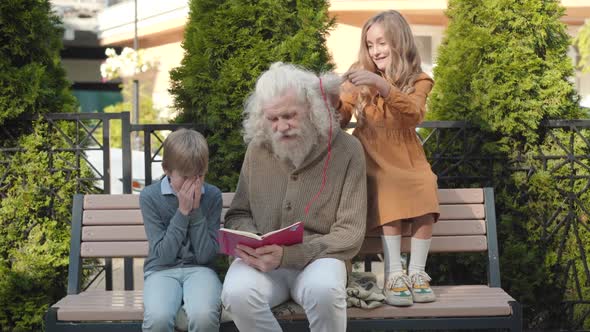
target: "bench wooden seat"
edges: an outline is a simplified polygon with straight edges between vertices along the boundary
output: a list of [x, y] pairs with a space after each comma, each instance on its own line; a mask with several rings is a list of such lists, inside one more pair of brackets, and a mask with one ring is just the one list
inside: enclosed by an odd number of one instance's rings
[[[385, 305], [371, 310], [352, 308], [348, 310], [348, 330], [389, 329], [447, 329], [504, 328], [519, 332], [522, 328], [522, 318], [520, 305], [500, 287], [499, 259], [496, 232], [493, 192], [491, 188], [470, 189], [440, 189], [441, 215], [439, 222], [434, 226], [431, 252], [487, 252], [488, 264], [488, 285], [433, 286], [438, 301], [404, 308], [394, 307]], [[141, 331], [141, 322], [143, 318], [143, 294], [141, 290], [110, 291], [96, 290], [81, 291], [82, 260], [86, 258], [146, 257], [148, 246], [139, 206], [138, 195], [78, 195], [74, 198], [68, 289], [68, 295], [50, 308], [46, 317], [46, 331], [95, 331], [110, 330]], [[277, 317], [283, 326], [289, 326], [306, 330], [307, 322], [302, 308], [289, 302], [287, 309], [275, 308]], [[381, 240], [378, 234], [368, 233], [359, 255], [366, 257], [365, 269], [370, 270], [370, 257], [382, 252]], [[411, 224], [403, 224], [402, 251], [408, 252], [410, 248]], [[235, 331], [234, 324], [223, 315], [221, 331]], [[224, 215], [233, 197], [232, 193], [223, 193]]]
[[[352, 319], [363, 319], [421, 317], [456, 317], [459, 308], [464, 316], [470, 317], [479, 316], [507, 316], [511, 314], [511, 308], [506, 304], [514, 300], [500, 289], [477, 285], [470, 286], [432, 286], [438, 297], [436, 302], [423, 304], [412, 307], [397, 307], [383, 306], [370, 310], [352, 308], [347, 311]], [[139, 321], [143, 319], [143, 294], [142, 290], [126, 291], [107, 291], [93, 290], [74, 295], [68, 296], [56, 303], [53, 307], [58, 307], [57, 318], [60, 321]], [[306, 319], [302, 307], [295, 307], [295, 312], [289, 315], [281, 315], [280, 318], [286, 320], [297, 320]]]

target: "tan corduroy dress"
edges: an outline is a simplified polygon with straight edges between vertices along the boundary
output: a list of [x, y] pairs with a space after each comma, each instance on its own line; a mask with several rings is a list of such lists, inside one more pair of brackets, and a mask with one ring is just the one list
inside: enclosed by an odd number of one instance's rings
[[[377, 95], [375, 104], [366, 107], [364, 121], [354, 129], [353, 135], [359, 139], [364, 147], [367, 165], [368, 202], [367, 227], [372, 229], [390, 222], [435, 213], [435, 221], [440, 213], [437, 194], [437, 177], [432, 171], [420, 142], [416, 135], [416, 126], [423, 121], [426, 109], [426, 99], [433, 86], [433, 80], [423, 72], [415, 82], [415, 92], [407, 94], [392, 86], [389, 95], [384, 98]], [[341, 97], [341, 125], [345, 126], [351, 118], [359, 89], [346, 82]]]

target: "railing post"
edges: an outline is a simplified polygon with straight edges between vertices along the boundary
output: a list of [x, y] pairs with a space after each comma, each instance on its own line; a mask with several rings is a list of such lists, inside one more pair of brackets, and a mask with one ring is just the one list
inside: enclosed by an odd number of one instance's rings
[[[122, 144], [123, 148], [122, 153], [122, 159], [123, 191], [124, 194], [132, 194], [132, 152], [130, 139], [131, 135], [131, 131], [130, 116], [129, 112], [121, 112], [122, 136]], [[134, 290], [133, 279], [133, 258], [125, 257], [124, 260], [124, 290]]]
[[[104, 117], [103, 120], [102, 142], [103, 162], [103, 191], [106, 195], [111, 193], [111, 177], [112, 175], [110, 163], [110, 154], [111, 150], [110, 141], [110, 117]], [[112, 258], [105, 258], [105, 264], [104, 268], [105, 272], [105, 290], [109, 290], [109, 291], [113, 289], [113, 271]]]
[[132, 152], [130, 139], [131, 133], [130, 116], [130, 112], [121, 112], [122, 136], [122, 163], [123, 189], [123, 193], [128, 194], [132, 194]]
[[152, 184], [152, 169], [151, 138], [151, 131], [148, 127], [143, 130], [144, 134], [144, 180], [145, 186]]
[[499, 260], [499, 253], [497, 235], [497, 229], [494, 194], [493, 188], [489, 187], [483, 188], [484, 192], [485, 217], [486, 219], [486, 230], [488, 242], [488, 283], [490, 287], [501, 287]]
[[111, 194], [111, 176], [112, 174], [110, 164], [110, 119], [106, 116], [103, 121], [102, 142], [103, 142], [102, 146], [103, 158], [103, 192], [107, 194]]

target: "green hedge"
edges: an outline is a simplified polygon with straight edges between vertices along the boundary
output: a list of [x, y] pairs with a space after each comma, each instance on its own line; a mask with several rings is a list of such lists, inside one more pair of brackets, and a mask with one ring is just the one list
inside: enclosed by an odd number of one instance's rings
[[[578, 219], [582, 220], [590, 207], [589, 194], [582, 189], [588, 181], [583, 179], [572, 181], [558, 177], [570, 174], [588, 176], [588, 165], [569, 161], [562, 164], [562, 160], [550, 160], [545, 163], [536, 156], [568, 153], [569, 136], [562, 130], [552, 129], [550, 134], [541, 124], [545, 119], [575, 119], [585, 117], [577, 103], [578, 99], [571, 81], [573, 70], [567, 51], [570, 41], [564, 25], [559, 21], [564, 11], [557, 1], [523, 0], [474, 1], [470, 0], [450, 0], [447, 14], [450, 20], [446, 36], [441, 47], [434, 72], [436, 83], [429, 100], [430, 118], [440, 120], [466, 120], [476, 125], [472, 136], [481, 136], [486, 143], [477, 147], [473, 153], [482, 156], [494, 155], [503, 160], [487, 174], [480, 174], [488, 161], [473, 161], [472, 167], [463, 167], [464, 175], [490, 175], [494, 181], [499, 228], [502, 280], [503, 287], [524, 305], [526, 323], [529, 328], [565, 328], [574, 324], [563, 311], [565, 302], [590, 298], [590, 285], [586, 279], [584, 252], [590, 251], [590, 232]], [[474, 280], [485, 273], [484, 267], [467, 269], [465, 262], [483, 260], [477, 257], [466, 257], [463, 262], [452, 263], [443, 257], [434, 257], [431, 261], [434, 270], [464, 271], [462, 278]], [[577, 155], [588, 154], [588, 146], [578, 137], [570, 141]], [[584, 306], [577, 306], [573, 315], [576, 321], [584, 320]], [[582, 294], [578, 294], [576, 280], [580, 280]], [[585, 318], [584, 328], [590, 328], [590, 319]], [[565, 149], [558, 144], [559, 139], [567, 144]], [[580, 200], [572, 199], [577, 194]]]
[[241, 134], [241, 125], [244, 100], [254, 87], [255, 79], [274, 62], [280, 61], [300, 64], [315, 71], [324, 71], [332, 68], [325, 42], [327, 32], [334, 24], [328, 16], [328, 0], [249, 0], [241, 1], [207, 0], [191, 0], [190, 5], [190, 16], [187, 24], [183, 45], [185, 53], [181, 66], [171, 72], [172, 85], [171, 92], [175, 98], [175, 106], [181, 111], [176, 122], [193, 122], [205, 128], [204, 133], [210, 146], [210, 162], [208, 180], [227, 192], [235, 189], [245, 149]]
[[[69, 226], [72, 197], [80, 184], [76, 179], [86, 175], [88, 170], [77, 168], [72, 155], [64, 152], [48, 152], [54, 148], [66, 147], [66, 143], [42, 121], [24, 121], [23, 117], [31, 117], [46, 113], [73, 112], [77, 107], [61, 66], [59, 54], [63, 34], [58, 18], [51, 13], [49, 2], [40, 0], [1, 0], [0, 5], [0, 126], [7, 130], [0, 133], [0, 148], [21, 147], [21, 152], [0, 152], [0, 253], [0, 329], [4, 331], [38, 331], [42, 329], [43, 315], [47, 307], [65, 295], [66, 289], [69, 243]], [[60, 129], [65, 133], [75, 133], [75, 127], [59, 124]]]

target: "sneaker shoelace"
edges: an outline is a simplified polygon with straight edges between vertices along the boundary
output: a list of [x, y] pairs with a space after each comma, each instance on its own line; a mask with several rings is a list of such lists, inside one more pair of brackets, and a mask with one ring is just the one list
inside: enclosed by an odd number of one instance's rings
[[420, 272], [413, 273], [411, 276], [411, 285], [414, 286], [414, 285], [421, 286], [428, 286], [429, 288], [429, 283], [431, 280], [430, 276], [425, 272], [423, 271], [418, 271]]
[[411, 283], [410, 282], [410, 278], [406, 275], [402, 273], [396, 273], [388, 278], [386, 285], [387, 290], [388, 289], [401, 288], [405, 287], [409, 289]]

